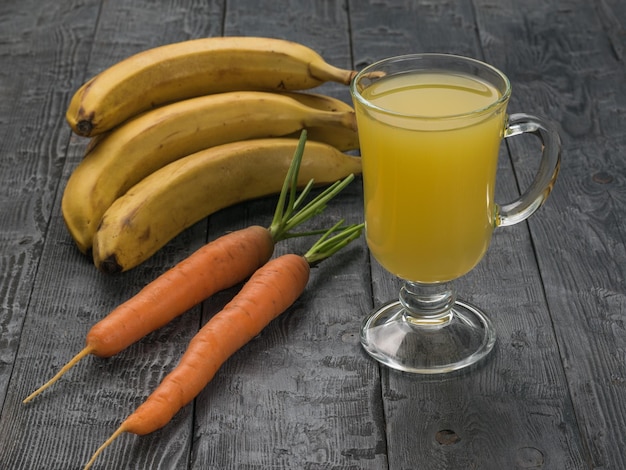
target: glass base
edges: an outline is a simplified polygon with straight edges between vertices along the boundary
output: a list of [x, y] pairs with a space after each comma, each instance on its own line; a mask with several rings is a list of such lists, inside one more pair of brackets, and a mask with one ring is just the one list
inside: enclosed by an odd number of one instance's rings
[[391, 368], [407, 372], [423, 374], [435, 374], [451, 372], [470, 366], [486, 356], [493, 348], [496, 338], [495, 331], [489, 318], [477, 308], [460, 300], [456, 300], [451, 310], [443, 317], [423, 319], [408, 315], [402, 304], [398, 301], [387, 304], [376, 311], [366, 319], [361, 328], [361, 342], [366, 351], [377, 360]]

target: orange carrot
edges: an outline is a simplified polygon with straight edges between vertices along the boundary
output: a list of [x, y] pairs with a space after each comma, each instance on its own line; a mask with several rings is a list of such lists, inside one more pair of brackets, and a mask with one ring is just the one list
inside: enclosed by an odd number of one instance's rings
[[24, 403], [28, 402], [53, 384], [84, 357], [91, 354], [101, 357], [110, 357], [157, 329], [217, 292], [242, 282], [271, 258], [276, 242], [289, 237], [303, 235], [291, 233], [292, 229], [321, 212], [327, 203], [353, 179], [352, 175], [332, 185], [303, 207], [300, 207], [313, 186], [312, 180], [296, 198], [298, 173], [306, 139], [306, 131], [303, 132], [284, 183], [270, 228], [253, 226], [227, 234], [204, 246], [147, 285], [133, 297], [119, 306], [91, 328], [86, 337], [86, 346], [59, 371], [55, 376], [24, 399]]
[[303, 292], [309, 279], [310, 266], [331, 255], [360, 235], [363, 225], [351, 226], [329, 239], [331, 232], [338, 228], [338, 224], [327, 232], [304, 256], [286, 254], [272, 260], [257, 270], [233, 299], [204, 325], [192, 340], [176, 367], [167, 375], [146, 401], [133, 412], [94, 454], [86, 465], [85, 470], [89, 469], [101, 452], [123, 433], [127, 432], [139, 435], [148, 434], [166, 425], [178, 411], [196, 397], [212, 379], [220, 367], [228, 358], [261, 332], [271, 321], [290, 307]]
[[260, 333], [273, 319], [289, 307], [303, 292], [309, 277], [309, 265], [304, 257], [293, 254], [287, 254], [272, 260], [258, 270], [225, 308], [209, 320], [191, 341], [178, 366], [169, 374], [152, 394], [126, 421], [125, 427], [135, 434], [142, 435], [149, 433], [166, 425], [180, 408], [190, 402], [209, 382], [223, 363], [234, 353]]

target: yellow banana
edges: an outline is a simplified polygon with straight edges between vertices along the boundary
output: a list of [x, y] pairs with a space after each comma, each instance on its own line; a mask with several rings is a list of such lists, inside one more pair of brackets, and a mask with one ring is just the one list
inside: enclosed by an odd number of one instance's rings
[[307, 106], [326, 111], [339, 112], [347, 112], [354, 111], [354, 108], [349, 104], [337, 98], [323, 94], [307, 92], [292, 91], [290, 92], [282, 92], [281, 94], [294, 98], [303, 104]]
[[[359, 143], [358, 132], [356, 128], [339, 127], [335, 126], [321, 125], [322, 126], [310, 127], [307, 130], [309, 139], [328, 143], [343, 151], [352, 150], [357, 150], [360, 148]], [[353, 111], [352, 106], [336, 98], [330, 96], [314, 93], [292, 92], [283, 92], [288, 96], [295, 98], [303, 104], [317, 109], [334, 112], [348, 112]], [[296, 138], [300, 135], [298, 131], [289, 136]]]
[[78, 135], [91, 136], [109, 130], [134, 115], [160, 105], [197, 96], [228, 91], [256, 90], [275, 91], [313, 88], [328, 81], [333, 81], [348, 84], [356, 72], [338, 68], [329, 64], [315, 51], [301, 44], [279, 39], [256, 37], [213, 37], [186, 41], [162, 46], [144, 51], [123, 60], [98, 74], [79, 88], [71, 100], [65, 118]]
[[354, 132], [355, 120], [352, 110], [337, 112], [327, 111], [307, 106], [292, 97], [277, 93], [245, 91], [221, 93], [194, 98], [163, 106], [136, 116], [108, 133], [94, 137], [85, 157], [70, 176], [63, 194], [62, 211], [67, 228], [81, 251], [85, 253], [91, 247], [93, 235], [104, 211], [120, 196], [133, 185], [157, 169], [177, 159], [206, 148], [225, 143], [254, 138], [281, 136], [293, 133], [310, 126], [324, 129], [328, 137], [332, 136], [332, 128], [347, 128]]
[[[174, 237], [188, 227], [217, 211], [240, 202], [280, 192], [284, 178], [298, 143], [298, 139], [268, 138], [229, 143], [201, 151], [173, 162], [148, 176], [115, 201], [105, 213], [94, 237], [93, 252], [94, 263], [102, 272], [111, 273], [129, 270], [147, 259]], [[347, 155], [329, 145], [307, 140], [299, 173], [299, 184], [304, 184], [313, 178], [317, 184], [327, 184], [361, 171], [360, 158]]]

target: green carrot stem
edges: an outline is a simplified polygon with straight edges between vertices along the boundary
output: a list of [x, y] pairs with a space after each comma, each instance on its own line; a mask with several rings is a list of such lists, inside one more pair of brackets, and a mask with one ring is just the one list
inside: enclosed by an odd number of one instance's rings
[[[364, 228], [364, 224], [356, 224], [343, 227], [344, 220], [340, 220], [339, 222], [325, 232], [311, 247], [303, 256], [312, 267], [325, 259], [331, 256], [354, 240], [360, 236]], [[339, 233], [334, 234], [337, 230], [340, 230]]]
[[346, 187], [354, 178], [353, 173], [345, 178], [332, 184], [303, 207], [304, 201], [314, 186], [314, 179], [309, 181], [298, 196], [297, 189], [298, 175], [304, 151], [307, 135], [307, 131], [303, 130], [282, 187], [279, 198], [269, 230], [275, 242], [288, 238], [304, 236], [312, 232], [294, 233], [292, 230], [325, 210], [327, 203]]

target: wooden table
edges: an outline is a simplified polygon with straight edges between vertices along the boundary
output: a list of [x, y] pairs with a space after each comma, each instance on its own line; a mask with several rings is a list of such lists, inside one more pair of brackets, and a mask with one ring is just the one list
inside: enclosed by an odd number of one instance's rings
[[[544, 115], [557, 124], [563, 140], [562, 171], [548, 203], [526, 223], [496, 231], [489, 252], [479, 266], [459, 282], [460, 296], [488, 310], [498, 331], [497, 345], [489, 358], [473, 370], [449, 376], [414, 376], [382, 368], [362, 350], [357, 336], [361, 321], [373, 307], [396, 296], [399, 283], [372, 261], [362, 239], [316, 269], [306, 292], [293, 307], [230, 359], [200, 396], [163, 429], [147, 436], [123, 435], [97, 460], [94, 469], [429, 469], [574, 469], [619, 470], [626, 467], [626, 3], [622, 0], [417, 0], [413, 1], [251, 0], [164, 1], [130, 0], [4, 0], [0, 6], [0, 468], [4, 470], [78, 470], [130, 412], [143, 401], [178, 360], [195, 331], [231, 297], [235, 290], [223, 292], [111, 359], [87, 358], [31, 405], [20, 402], [83, 347], [85, 333], [98, 319], [190, 252], [227, 231], [253, 223], [268, 224], [275, 200], [270, 198], [229, 208], [190, 228], [142, 266], [120, 276], [101, 275], [75, 247], [61, 218], [60, 200], [66, 180], [85, 152], [86, 139], [73, 136], [63, 118], [71, 94], [90, 76], [133, 53], [162, 44], [205, 36], [260, 35], [292, 39], [314, 48], [331, 64], [358, 69], [387, 56], [423, 51], [449, 52], [479, 58], [503, 70], [512, 79], [514, 91], [509, 111]], [[502, 149], [498, 177], [498, 201], [507, 202], [527, 186], [535, 170], [536, 141], [516, 138]], [[362, 220], [360, 179], [329, 207], [328, 219], [343, 215], [355, 222]], [[331, 84], [318, 90], [350, 102], [347, 87]], [[295, 241], [280, 245], [278, 253], [299, 248]]]

